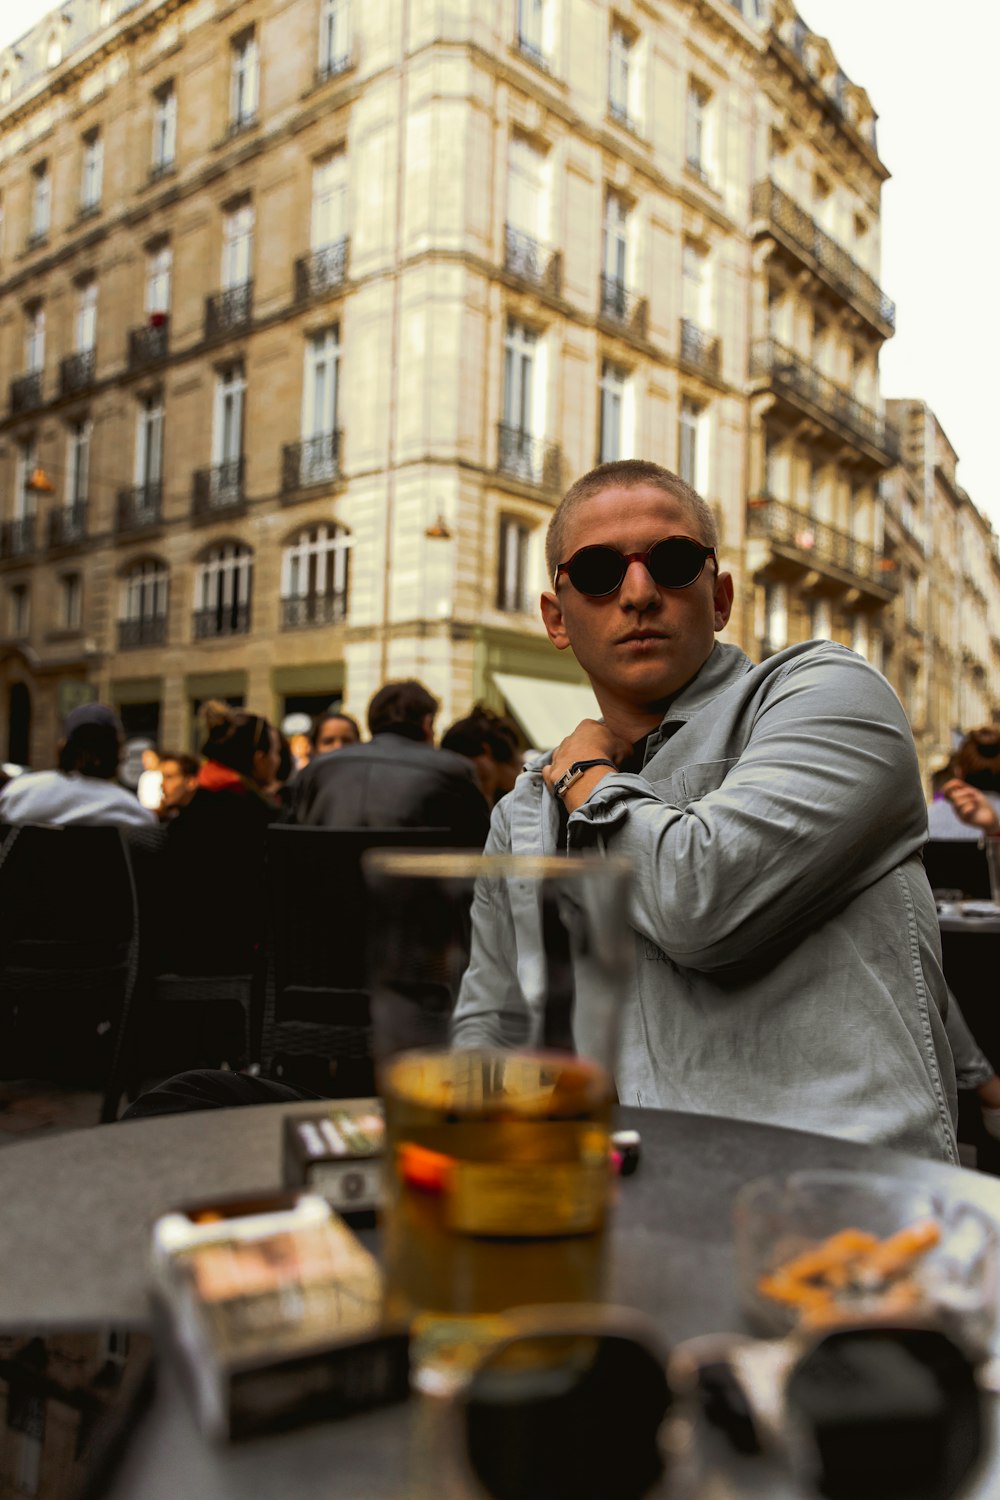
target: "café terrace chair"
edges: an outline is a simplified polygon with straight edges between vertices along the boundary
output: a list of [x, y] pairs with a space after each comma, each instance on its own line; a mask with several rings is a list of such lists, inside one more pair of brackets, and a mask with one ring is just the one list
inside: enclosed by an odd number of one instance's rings
[[974, 837], [965, 839], [930, 839], [923, 847], [923, 861], [928, 880], [933, 891], [960, 891], [965, 898], [989, 900], [991, 893], [987, 856], [978, 839]]
[[331, 1097], [360, 1096], [374, 1092], [367, 970], [367, 894], [361, 863], [366, 850], [381, 847], [436, 848], [452, 846], [455, 836], [447, 829], [390, 828], [380, 829], [337, 829], [274, 825], [267, 832], [270, 967], [264, 1049], [265, 1065], [272, 1075]]
[[[127, 1025], [138, 971], [138, 904], [129, 850], [123, 831], [114, 827], [27, 825], [12, 828], [0, 844], [0, 1075], [7, 1079], [30, 1078], [87, 1083], [108, 1080], [121, 1036]], [[105, 1094], [100, 1118], [105, 1119], [109, 1096]]]

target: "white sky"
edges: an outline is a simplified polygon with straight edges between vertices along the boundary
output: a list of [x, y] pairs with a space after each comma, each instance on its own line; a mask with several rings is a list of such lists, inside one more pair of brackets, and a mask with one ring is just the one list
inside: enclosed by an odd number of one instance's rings
[[[897, 305], [897, 335], [885, 345], [881, 359], [883, 395], [922, 398], [933, 408], [959, 456], [958, 480], [1000, 531], [1000, 483], [988, 455], [990, 434], [1000, 423], [1000, 381], [996, 378], [1000, 344], [1000, 257], [997, 250], [1000, 215], [995, 207], [997, 58], [1000, 47], [1000, 2], [994, 0], [858, 0], [799, 0], [799, 9], [809, 27], [828, 38], [844, 71], [867, 91], [879, 116], [879, 153], [893, 175], [883, 192], [883, 246], [881, 286]], [[50, 0], [0, 0], [0, 47], [22, 35], [53, 6]]]

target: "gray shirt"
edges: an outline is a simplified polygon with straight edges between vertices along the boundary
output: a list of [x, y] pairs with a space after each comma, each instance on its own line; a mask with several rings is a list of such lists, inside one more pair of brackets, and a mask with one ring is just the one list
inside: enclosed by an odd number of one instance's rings
[[[637, 959], [634, 991], [625, 1013], [617, 1084], [622, 1102], [744, 1118], [869, 1141], [955, 1162], [956, 1077], [944, 1023], [948, 1005], [936, 913], [919, 854], [928, 829], [915, 750], [904, 712], [887, 682], [858, 655], [827, 641], [787, 648], [756, 667], [735, 646], [718, 644], [696, 678], [677, 696], [647, 743], [642, 774], [610, 773], [568, 821], [569, 845], [629, 855], [635, 868], [630, 910]], [[524, 913], [476, 922], [474, 962], [460, 994], [453, 1027], [457, 1046], [475, 1046], [499, 1039], [498, 1005], [510, 1007], [512, 967], [539, 950], [541, 929]], [[487, 852], [552, 853], [558, 848], [558, 810], [542, 779], [539, 760], [495, 809]]]

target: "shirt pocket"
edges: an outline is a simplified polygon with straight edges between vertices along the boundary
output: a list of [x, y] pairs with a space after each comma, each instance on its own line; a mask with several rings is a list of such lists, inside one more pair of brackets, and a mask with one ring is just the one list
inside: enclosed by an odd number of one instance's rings
[[[669, 795], [664, 798], [672, 805], [684, 809], [720, 787], [730, 772], [739, 762], [738, 756], [711, 761], [692, 763], [675, 773], [669, 780]], [[663, 789], [657, 786], [660, 796], [664, 795]]]

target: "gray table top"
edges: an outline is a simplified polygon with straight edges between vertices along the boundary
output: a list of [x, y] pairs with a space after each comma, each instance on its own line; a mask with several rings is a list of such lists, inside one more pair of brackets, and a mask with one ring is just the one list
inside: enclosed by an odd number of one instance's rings
[[[314, 1104], [237, 1109], [115, 1124], [0, 1149], [0, 1257], [0, 1321], [145, 1320], [149, 1232], [153, 1219], [176, 1203], [279, 1186], [282, 1118], [286, 1113], [310, 1113]], [[840, 1167], [891, 1173], [975, 1203], [1000, 1220], [1000, 1182], [971, 1172], [841, 1140], [712, 1117], [622, 1109], [620, 1122], [641, 1130], [643, 1158], [637, 1174], [621, 1182], [612, 1235], [611, 1300], [641, 1308], [656, 1320], [670, 1345], [695, 1334], [743, 1328], [734, 1286], [731, 1229], [732, 1198], [743, 1183], [766, 1173], [812, 1167]], [[337, 1500], [341, 1497], [451, 1500], [467, 1491], [449, 1488], [437, 1464], [426, 1461], [434, 1427], [423, 1402], [230, 1448], [213, 1448], [200, 1440], [171, 1372], [166, 1369], [155, 1405], [130, 1443], [113, 1490], [113, 1500], [174, 1500], [181, 1494], [204, 1500]]]

